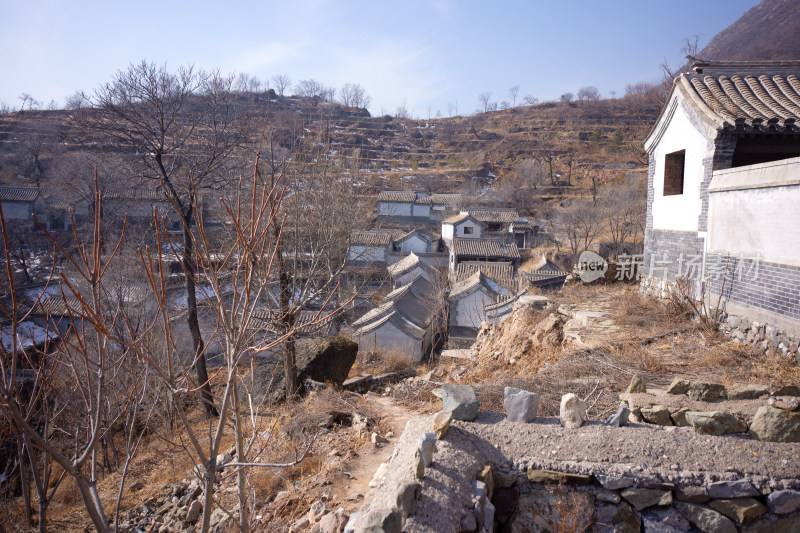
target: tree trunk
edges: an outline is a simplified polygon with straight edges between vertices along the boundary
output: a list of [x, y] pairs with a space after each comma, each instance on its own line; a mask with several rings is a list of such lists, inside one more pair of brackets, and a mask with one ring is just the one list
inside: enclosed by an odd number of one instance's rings
[[[278, 239], [279, 228], [275, 224], [274, 229], [277, 246], [276, 260], [278, 269], [279, 287], [279, 309], [281, 328], [282, 333], [287, 333], [294, 328], [295, 320], [294, 314], [290, 313], [291, 295], [291, 279], [282, 254], [282, 244]], [[293, 336], [287, 339], [283, 345], [284, 357], [286, 398], [289, 402], [297, 395], [299, 388], [296, 363], [295, 341]]]
[[199, 325], [197, 307], [195, 275], [196, 275], [195, 260], [193, 252], [193, 243], [190, 229], [192, 218], [192, 207], [188, 207], [188, 213], [184, 214], [185, 221], [183, 232], [183, 266], [185, 273], [188, 311], [187, 320], [192, 339], [195, 358], [196, 373], [198, 381], [201, 386], [201, 396], [207, 416], [218, 417], [218, 412], [216, 408], [210, 386], [204, 350], [204, 344]]

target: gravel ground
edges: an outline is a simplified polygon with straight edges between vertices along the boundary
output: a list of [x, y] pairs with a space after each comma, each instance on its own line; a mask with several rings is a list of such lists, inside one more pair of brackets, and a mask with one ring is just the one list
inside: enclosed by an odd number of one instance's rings
[[[758, 487], [768, 483], [774, 488], [800, 488], [800, 444], [758, 442], [742, 436], [730, 435], [719, 437], [698, 435], [690, 428], [664, 427], [638, 423], [615, 429], [592, 421], [575, 430], [563, 429], [556, 418], [540, 418], [529, 424], [509, 422], [502, 413], [480, 413], [475, 423], [454, 422], [444, 439], [438, 442], [433, 464], [426, 469], [422, 484], [422, 496], [417, 514], [405, 521], [404, 532], [456, 532], [464, 511], [471, 503], [471, 482], [483, 465], [516, 466], [522, 472], [527, 468], [544, 468], [567, 472], [635, 477], [637, 486], [650, 487], [674, 484], [698, 485], [722, 480], [749, 479]], [[397, 486], [412, 479], [412, 462], [416, 443], [420, 435], [431, 430], [431, 416], [410, 419], [399, 440], [386, 474], [363, 510], [393, 507]]]

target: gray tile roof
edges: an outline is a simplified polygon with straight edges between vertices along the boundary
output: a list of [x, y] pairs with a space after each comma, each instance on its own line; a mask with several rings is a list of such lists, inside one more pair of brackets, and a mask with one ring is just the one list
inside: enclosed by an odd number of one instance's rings
[[42, 189], [35, 187], [0, 187], [0, 201], [11, 201], [32, 202], [42, 193]]
[[715, 62], [691, 58], [693, 72], [676, 77], [672, 91], [681, 91], [701, 112], [701, 116], [705, 116], [720, 129], [751, 131], [800, 131], [800, 61], [756, 62]]
[[409, 272], [417, 268], [424, 270], [431, 275], [435, 275], [436, 273], [435, 269], [420, 259], [417, 255], [412, 252], [410, 254], [399, 261], [387, 267], [387, 269], [391, 277], [396, 277]]
[[449, 206], [454, 207], [454, 208], [460, 206], [463, 201], [463, 195], [456, 193], [435, 193], [430, 196], [431, 201], [433, 204]]
[[514, 267], [512, 263], [508, 262], [472, 261], [465, 261], [458, 264], [455, 277], [457, 281], [463, 281], [479, 271], [502, 286], [508, 289], [514, 290], [516, 286]]
[[410, 203], [414, 203], [417, 201], [418, 193], [414, 191], [384, 191], [378, 194], [378, 201], [381, 202]]
[[464, 256], [479, 257], [489, 259], [520, 259], [520, 253], [515, 243], [500, 243], [496, 241], [484, 239], [456, 239], [453, 243], [453, 251], [456, 256]]
[[491, 280], [481, 272], [477, 271], [471, 276], [454, 284], [449, 295], [451, 299], [459, 299], [473, 292], [480, 287], [484, 287], [488, 291], [496, 297], [505, 296], [508, 294], [508, 290]]
[[466, 212], [473, 216], [477, 220], [483, 222], [500, 222], [504, 223], [517, 222], [522, 222], [523, 220], [515, 209], [507, 208], [467, 208], [462, 210], [462, 213]]
[[393, 241], [395, 237], [404, 233], [394, 230], [389, 230], [385, 231], [362, 231], [354, 232], [351, 236], [351, 245], [374, 246], [389, 246]]

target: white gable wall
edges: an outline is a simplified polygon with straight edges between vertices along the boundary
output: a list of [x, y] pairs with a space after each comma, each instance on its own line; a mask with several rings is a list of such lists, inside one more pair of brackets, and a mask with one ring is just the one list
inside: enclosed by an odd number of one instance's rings
[[[701, 210], [700, 187], [704, 171], [703, 160], [713, 154], [713, 140], [716, 136], [716, 132], [695, 118], [694, 113], [686, 102], [681, 101], [677, 106], [673, 116], [660, 140], [654, 150], [655, 164], [655, 172], [653, 181], [654, 195], [652, 210], [654, 229], [685, 231], [698, 231], [698, 220]], [[682, 195], [663, 196], [665, 155], [685, 149], [684, 184]], [[678, 95], [673, 94], [673, 101]]]
[[404, 253], [425, 253], [429, 251], [428, 246], [428, 242], [419, 237], [418, 235], [414, 234], [400, 243], [400, 250]]
[[[463, 221], [454, 225], [454, 231], [457, 238], [481, 238], [481, 226], [470, 219], [467, 219]], [[466, 233], [465, 230], [467, 228], [472, 228], [472, 233]]]
[[358, 337], [359, 352], [368, 351], [385, 351], [396, 350], [406, 356], [412, 361], [419, 362], [422, 356], [422, 342], [409, 335], [395, 326], [389, 320], [374, 330]]
[[450, 315], [450, 326], [478, 328], [486, 319], [485, 307], [495, 303], [494, 298], [485, 287], [481, 286], [470, 294], [462, 298], [451, 300]]

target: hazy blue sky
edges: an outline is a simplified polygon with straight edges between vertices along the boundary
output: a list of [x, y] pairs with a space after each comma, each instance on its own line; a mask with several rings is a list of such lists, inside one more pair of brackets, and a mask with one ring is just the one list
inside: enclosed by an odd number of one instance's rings
[[419, 1], [352, 1], [298, 0], [231, 2], [136, 1], [116, 2], [0, 0], [0, 101], [18, 108], [20, 94], [26, 91], [45, 105], [53, 98], [60, 104], [77, 90], [90, 91], [130, 63], [147, 59], [173, 67], [183, 64], [247, 73], [266, 80], [276, 74], [287, 74], [294, 80], [312, 78], [335, 88], [347, 82], [361, 83], [372, 98], [371, 113], [392, 113], [403, 103], [421, 119], [456, 102], [460, 114], [472, 113], [478, 106], [477, 94], [491, 91], [495, 100], [507, 99], [508, 87], [520, 84], [520, 96], [530, 94], [544, 101], [589, 84], [596, 86], [603, 95], [621, 95], [629, 82], [657, 80], [664, 57], [677, 66], [684, 37], [699, 34], [701, 47], [755, 4], [757, 0], [639, 0]]

